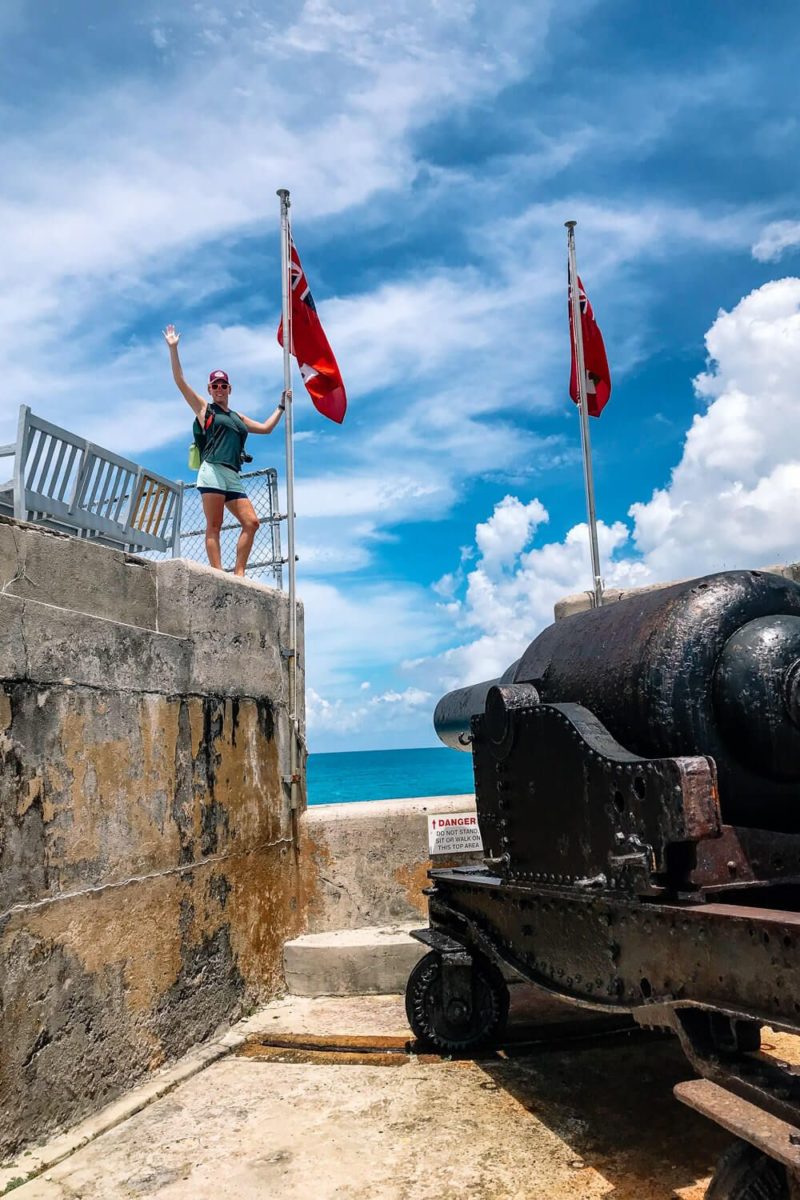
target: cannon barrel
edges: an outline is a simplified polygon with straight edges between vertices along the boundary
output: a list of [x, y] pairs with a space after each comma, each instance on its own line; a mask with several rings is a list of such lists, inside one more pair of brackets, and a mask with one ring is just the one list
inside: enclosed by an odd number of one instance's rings
[[446, 745], [467, 749], [471, 718], [483, 712], [493, 685], [532, 684], [542, 703], [576, 702], [588, 708], [623, 746], [635, 754], [651, 757], [706, 755], [715, 759], [724, 820], [756, 827], [800, 833], [800, 585], [779, 576], [757, 571], [733, 571], [676, 584], [564, 619], [545, 629], [501, 678], [449, 693], [440, 700], [433, 718], [437, 732]]
[[434, 712], [434, 726], [438, 736], [447, 747], [468, 752], [470, 748], [470, 727], [472, 717], [483, 712], [489, 690], [494, 686], [514, 682], [515, 673], [519, 665], [519, 660], [509, 667], [501, 677], [451, 691], [439, 701]]

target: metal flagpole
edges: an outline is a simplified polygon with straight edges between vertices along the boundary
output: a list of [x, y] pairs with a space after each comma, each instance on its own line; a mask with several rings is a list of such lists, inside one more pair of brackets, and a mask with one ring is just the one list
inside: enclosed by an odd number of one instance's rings
[[290, 270], [291, 262], [290, 195], [288, 189], [278, 189], [277, 194], [280, 199], [281, 229], [282, 315], [285, 417], [287, 523], [287, 543], [289, 586], [289, 632], [288, 663], [290, 739], [290, 772], [287, 781], [290, 786], [290, 805], [292, 812], [298, 808], [299, 764], [298, 759], [299, 732], [297, 710], [297, 636], [294, 483], [293, 412], [291, 373], [292, 332], [291, 325], [291, 287]]
[[569, 290], [571, 303], [573, 335], [578, 389], [581, 439], [593, 580], [594, 607], [600, 607], [603, 602], [603, 582], [601, 576], [597, 532], [592, 468], [585, 367], [578, 281], [575, 250], [574, 227], [578, 222], [571, 220], [564, 223], [568, 233], [568, 260]]

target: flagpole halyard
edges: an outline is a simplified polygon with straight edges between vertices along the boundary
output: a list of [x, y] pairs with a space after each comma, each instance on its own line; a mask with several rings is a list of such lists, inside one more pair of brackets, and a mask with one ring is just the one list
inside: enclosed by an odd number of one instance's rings
[[289, 587], [288, 691], [290, 730], [290, 768], [288, 781], [290, 788], [290, 805], [292, 812], [298, 808], [299, 775], [298, 751], [300, 734], [298, 720], [297, 687], [297, 625], [294, 484], [293, 407], [291, 369], [292, 334], [291, 323], [291, 286], [290, 271], [291, 259], [290, 196], [288, 189], [278, 189], [277, 194], [280, 200], [283, 357], [285, 420], [287, 521], [287, 544]]
[[603, 583], [601, 575], [596, 519], [589, 424], [583, 339], [575, 248], [574, 229], [577, 222], [571, 219], [565, 223], [568, 240], [568, 282], [572, 317], [573, 347], [575, 356], [582, 452], [593, 581], [593, 591], [595, 608], [603, 605]]

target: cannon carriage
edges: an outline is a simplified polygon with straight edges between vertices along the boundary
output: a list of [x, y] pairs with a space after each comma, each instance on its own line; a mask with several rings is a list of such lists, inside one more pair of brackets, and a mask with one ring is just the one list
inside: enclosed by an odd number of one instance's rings
[[700, 1078], [679, 1086], [677, 1096], [735, 1132], [747, 1147], [720, 1166], [714, 1196], [742, 1194], [786, 1196], [800, 1174], [800, 1074], [758, 1052], [762, 1026], [800, 1033], [800, 585], [770, 573], [743, 571], [714, 575], [643, 594], [563, 620], [545, 630], [500, 679], [452, 692], [440, 701], [433, 720], [444, 743], [472, 752], [484, 865], [430, 871], [429, 927], [414, 934], [431, 949], [409, 978], [405, 1003], [416, 1036], [444, 1050], [465, 1052], [500, 1037], [509, 1006], [501, 965], [574, 1004], [673, 1030]]

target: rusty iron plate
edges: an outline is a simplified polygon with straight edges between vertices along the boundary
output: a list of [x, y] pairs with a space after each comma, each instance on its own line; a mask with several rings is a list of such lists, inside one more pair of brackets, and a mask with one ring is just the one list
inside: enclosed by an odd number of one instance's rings
[[784, 1121], [722, 1087], [706, 1079], [698, 1079], [677, 1084], [673, 1090], [677, 1099], [776, 1160], [794, 1172], [800, 1172], [800, 1129]]

